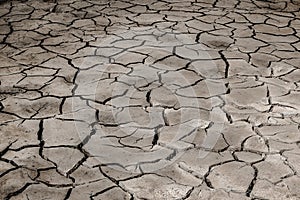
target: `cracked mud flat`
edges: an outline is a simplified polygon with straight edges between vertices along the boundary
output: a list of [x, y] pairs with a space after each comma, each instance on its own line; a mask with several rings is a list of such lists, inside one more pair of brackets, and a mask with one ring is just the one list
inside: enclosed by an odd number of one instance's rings
[[148, 0], [126, 1], [61, 0], [53, 1], [26, 0], [22, 1], [1, 1], [0, 6], [0, 168], [0, 199], [22, 200], [59, 199], [79, 200], [88, 199], [100, 200], [185, 199], [195, 200], [202, 199], [254, 199], [293, 200], [300, 199], [300, 135], [299, 131], [300, 119], [300, 67], [300, 0], [267, 1], [251, 0], [234, 1], [230, 0], [168, 0], [164, 1]]

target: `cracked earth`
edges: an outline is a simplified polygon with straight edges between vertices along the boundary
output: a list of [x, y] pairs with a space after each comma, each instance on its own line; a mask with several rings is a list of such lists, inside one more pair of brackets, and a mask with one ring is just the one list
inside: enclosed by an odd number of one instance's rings
[[192, 200], [205, 199], [252, 199], [293, 200], [300, 199], [300, 112], [300, 23], [300, 0], [161, 0], [121, 0], [117, 1], [97, 0], [23, 0], [19, 1], [0, 1], [0, 199], [23, 200], [51, 199], [56, 200], [98, 200], [187, 199]]

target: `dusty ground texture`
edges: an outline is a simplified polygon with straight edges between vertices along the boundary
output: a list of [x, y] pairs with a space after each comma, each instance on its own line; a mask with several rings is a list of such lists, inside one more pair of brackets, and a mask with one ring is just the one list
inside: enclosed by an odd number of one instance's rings
[[22, 200], [63, 199], [77, 200], [92, 199], [113, 200], [128, 199], [188, 199], [192, 200], [205, 199], [256, 199], [293, 200], [300, 199], [300, 135], [299, 131], [300, 119], [300, 52], [300, 0], [261, 1], [257, 0], [166, 0], [162, 1], [152, 0], [115, 1], [101, 0], [59, 0], [55, 1], [23, 0], [19, 1], [0, 1], [0, 12], [0, 199]]

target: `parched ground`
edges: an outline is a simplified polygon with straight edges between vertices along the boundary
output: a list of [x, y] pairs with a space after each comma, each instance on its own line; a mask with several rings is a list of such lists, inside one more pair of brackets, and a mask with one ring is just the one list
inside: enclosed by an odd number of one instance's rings
[[1, 1], [0, 6], [0, 199], [23, 200], [87, 200], [144, 200], [207, 200], [257, 199], [290, 200], [300, 199], [300, 100], [300, 0], [294, 0], [146, 0], [84, 0], [60, 0], [54, 1], [23, 0], [19, 1]]

